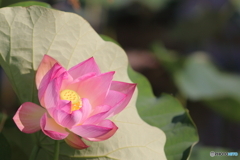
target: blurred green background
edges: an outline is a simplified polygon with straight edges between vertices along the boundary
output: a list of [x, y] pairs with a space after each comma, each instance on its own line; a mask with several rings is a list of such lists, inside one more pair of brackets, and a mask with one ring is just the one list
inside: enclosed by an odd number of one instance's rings
[[[178, 98], [189, 111], [198, 129], [200, 140], [197, 146], [193, 148], [192, 160], [210, 159], [209, 152], [212, 151], [218, 152], [222, 151], [233, 152], [240, 151], [240, 75], [240, 0], [121, 0], [45, 0], [51, 7], [64, 11], [77, 13], [85, 18], [99, 34], [105, 35], [114, 39], [124, 48], [128, 55], [130, 63], [133, 69], [141, 73], [147, 77], [151, 84], [155, 95], [159, 96], [163, 93], [168, 93]], [[11, 86], [1, 70], [1, 88], [0, 111], [5, 114], [0, 115], [0, 119], [4, 119], [5, 115], [13, 115], [16, 109], [17, 104], [16, 100], [9, 102], [8, 97], [14, 97], [14, 94], [10, 87]], [[21, 2], [21, 0], [0, 0], [0, 6], [4, 7], [17, 2]], [[0, 122], [0, 131], [2, 126]]]

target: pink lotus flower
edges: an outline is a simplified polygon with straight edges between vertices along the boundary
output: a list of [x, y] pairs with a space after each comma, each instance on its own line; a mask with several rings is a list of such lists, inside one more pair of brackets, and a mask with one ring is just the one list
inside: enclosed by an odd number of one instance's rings
[[44, 134], [55, 140], [60, 140], [64, 139], [71, 147], [78, 149], [83, 149], [89, 147], [82, 141], [81, 137], [89, 141], [102, 141], [108, 139], [115, 133], [118, 128], [111, 120], [106, 119], [122, 111], [126, 107], [132, 96], [136, 86], [136, 84], [121, 82], [112, 80], [115, 72], [101, 73], [93, 57], [87, 60], [82, 62], [68, 70], [62, 67], [56, 60], [49, 56], [45, 55], [37, 70], [36, 79], [36, 83], [38, 91], [38, 96], [41, 106], [38, 105], [31, 102], [26, 102], [21, 105], [13, 118], [16, 124], [21, 131], [27, 133], [33, 133], [41, 129]]

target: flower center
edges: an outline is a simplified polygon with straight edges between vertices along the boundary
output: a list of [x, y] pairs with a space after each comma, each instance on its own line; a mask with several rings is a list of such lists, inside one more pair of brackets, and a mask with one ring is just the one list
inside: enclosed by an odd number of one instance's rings
[[72, 90], [67, 89], [62, 91], [61, 91], [60, 95], [60, 99], [64, 100], [68, 100], [72, 102], [71, 108], [71, 112], [77, 110], [81, 108], [82, 104], [81, 98], [80, 97], [76, 92]]

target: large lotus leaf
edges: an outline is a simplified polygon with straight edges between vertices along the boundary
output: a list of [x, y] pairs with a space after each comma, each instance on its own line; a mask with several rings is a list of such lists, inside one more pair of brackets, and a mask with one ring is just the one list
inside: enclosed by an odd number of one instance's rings
[[224, 73], [219, 71], [210, 61], [206, 54], [202, 52], [198, 52], [187, 58], [185, 62], [184, 67], [174, 74], [174, 78], [175, 76], [176, 83], [184, 95], [188, 97], [193, 100], [207, 100], [211, 99], [229, 97], [229, 96], [239, 98], [240, 96], [240, 76], [237, 75]]
[[[84, 19], [75, 14], [58, 11], [38, 6], [33, 6], [29, 7], [20, 7], [4, 8], [0, 9], [0, 55], [1, 53], [0, 61], [2, 66], [10, 80], [21, 102], [29, 101], [38, 102], [36, 94], [35, 79], [34, 79], [36, 70], [44, 54], [48, 54], [58, 60], [64, 67], [68, 69], [82, 61], [93, 56], [100, 67], [102, 72], [113, 71], [117, 71], [113, 79], [127, 82], [131, 82], [128, 77], [127, 72], [127, 67], [128, 63], [127, 56], [121, 48], [113, 43], [103, 41]], [[75, 150], [68, 147], [65, 144], [61, 145], [61, 159], [95, 159], [99, 160], [108, 159], [129, 159], [133, 160], [160, 159], [166, 159], [164, 152], [164, 145], [166, 138], [164, 133], [159, 129], [151, 126], [142, 121], [137, 113], [135, 105], [137, 94], [137, 90], [133, 96], [132, 100], [124, 111], [114, 117], [113, 120], [119, 128], [116, 134], [108, 140], [101, 142], [85, 142], [92, 147], [84, 150]], [[38, 156], [46, 155], [44, 159], [49, 160], [52, 155], [53, 149], [52, 145], [53, 141], [48, 140], [51, 142], [41, 144]]]
[[167, 70], [172, 74], [176, 84], [180, 90], [183, 95], [192, 100], [212, 100], [228, 98], [232, 98], [239, 99], [240, 97], [240, 76], [236, 74], [233, 74], [220, 71], [211, 61], [209, 56], [204, 52], [195, 52], [190, 56], [186, 57], [182, 57], [176, 56], [173, 52], [168, 50], [162, 46], [157, 44], [153, 44], [153, 50], [161, 63]]
[[202, 101], [207, 104], [210, 108], [217, 112], [226, 118], [230, 120], [240, 122], [240, 117], [239, 115], [240, 111], [240, 76], [236, 74], [229, 73], [223, 72], [217, 69], [211, 61], [207, 54], [203, 52], [196, 52], [192, 55], [188, 57], [178, 57], [172, 53], [172, 52], [157, 44], [153, 44], [153, 50], [163, 66], [172, 74], [175, 82], [181, 93], [187, 98], [191, 100], [195, 100]]
[[209, 59], [204, 53], [199, 52], [187, 58], [183, 68], [178, 71], [174, 74], [175, 80], [180, 90], [184, 95], [192, 100], [199, 100], [203, 101], [210, 107], [214, 110], [219, 113], [226, 118], [235, 121], [240, 121], [240, 115], [239, 117], [240, 109], [240, 76], [235, 74], [225, 73], [220, 71], [213, 65]]
[[145, 121], [151, 125], [157, 127], [161, 129], [165, 132], [167, 139], [166, 143], [164, 148], [166, 156], [168, 160], [186, 160], [190, 156], [192, 148], [198, 140], [198, 134], [195, 126], [188, 112], [188, 110], [183, 107], [179, 101], [170, 95], [164, 94], [159, 98], [156, 98], [153, 94], [150, 88], [151, 88], [149, 83], [146, 78], [139, 74], [135, 72], [129, 67], [129, 75], [132, 81], [137, 82], [139, 90], [139, 94], [137, 102], [137, 107], [140, 117]]

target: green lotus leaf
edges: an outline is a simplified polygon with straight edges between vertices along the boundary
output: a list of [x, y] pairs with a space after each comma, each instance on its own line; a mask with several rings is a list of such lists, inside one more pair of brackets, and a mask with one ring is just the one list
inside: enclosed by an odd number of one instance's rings
[[186, 160], [190, 156], [192, 148], [198, 141], [198, 135], [196, 127], [191, 118], [188, 112], [177, 99], [170, 95], [166, 94], [162, 94], [160, 98], [156, 98], [151, 91], [151, 87], [149, 83], [145, 77], [140, 74], [135, 72], [129, 67], [129, 75], [132, 81], [138, 83], [139, 95], [137, 101], [137, 107], [140, 117], [146, 122], [151, 125], [159, 128], [165, 132], [167, 139], [166, 143], [164, 148], [166, 156], [168, 160]]
[[182, 93], [187, 97], [192, 100], [200, 100], [207, 104], [210, 108], [217, 112], [226, 118], [233, 121], [240, 122], [240, 115], [239, 117], [240, 110], [240, 76], [236, 74], [228, 73], [219, 71], [216, 66], [215, 67], [205, 53], [201, 52], [198, 52], [193, 55], [187, 58], [183, 67], [178, 71], [174, 73], [175, 80], [177, 85]]
[[[9, 7], [0, 9], [0, 62], [21, 102], [29, 101], [38, 103], [36, 86], [35, 85], [35, 74], [39, 64], [44, 54], [48, 54], [60, 62], [67, 69], [91, 57], [94, 57], [102, 72], [115, 71], [114, 80], [127, 82], [131, 82], [128, 76], [127, 71], [128, 62], [126, 54], [120, 47], [113, 43], [103, 41], [95, 31], [90, 26], [86, 21], [76, 14], [68, 13], [38, 6], [31, 6], [29, 7]], [[124, 111], [112, 118], [119, 128], [115, 135], [106, 141], [98, 142], [85, 142], [92, 147], [84, 150], [75, 150], [69, 147], [64, 143], [61, 144], [60, 155], [60, 159], [89, 160], [95, 160], [118, 159], [124, 160], [128, 159], [135, 160], [157, 159], [165, 160], [164, 146], [166, 139], [165, 134], [160, 129], [150, 126], [141, 119], [138, 114], [135, 106], [137, 95], [136, 90], [131, 101]], [[40, 149], [37, 156], [38, 160], [43, 159], [48, 160], [52, 159], [53, 153], [53, 140], [46, 138], [42, 138], [39, 142]], [[4, 135], [7, 137], [7, 130]]]

